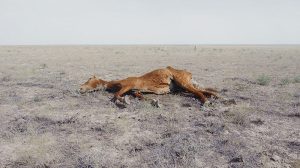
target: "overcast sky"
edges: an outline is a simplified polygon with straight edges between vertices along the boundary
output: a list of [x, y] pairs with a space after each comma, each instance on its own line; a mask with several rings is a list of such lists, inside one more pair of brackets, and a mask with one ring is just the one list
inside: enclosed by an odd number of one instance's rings
[[140, 44], [300, 44], [300, 0], [105, 0], [0, 0], [0, 45], [29, 44]]

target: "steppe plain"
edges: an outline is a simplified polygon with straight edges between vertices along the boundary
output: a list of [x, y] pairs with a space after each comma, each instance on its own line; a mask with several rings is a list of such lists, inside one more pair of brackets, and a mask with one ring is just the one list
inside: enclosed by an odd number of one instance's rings
[[[0, 46], [0, 167], [142, 167], [300, 167], [300, 46], [217, 46], [199, 45], [167, 46], [159, 45], [153, 46], [142, 45], [138, 46]], [[111, 80], [141, 75], [154, 69], [163, 68], [169, 65], [192, 72], [194, 80], [204, 87], [212, 87], [219, 90], [220, 99], [212, 99], [210, 104], [202, 106], [198, 100], [188, 93], [178, 93], [163, 95], [145, 94], [147, 99], [158, 99], [162, 106], [159, 108], [152, 106], [150, 101], [142, 101], [130, 96], [131, 104], [124, 107], [111, 103], [112, 94], [102, 91], [83, 94], [78, 93], [79, 86], [94, 74], [106, 80]]]

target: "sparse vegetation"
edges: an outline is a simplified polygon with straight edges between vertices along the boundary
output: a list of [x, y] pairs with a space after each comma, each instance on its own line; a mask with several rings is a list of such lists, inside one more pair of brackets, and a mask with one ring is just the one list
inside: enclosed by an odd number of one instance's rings
[[264, 86], [268, 85], [271, 81], [271, 77], [268, 76], [264, 74], [262, 75], [260, 75], [257, 79], [257, 83], [260, 85]]
[[265, 123], [264, 122], [263, 120], [259, 118], [260, 119], [253, 120], [250, 122], [257, 125], [261, 125]]
[[40, 102], [41, 100], [42, 99], [38, 96], [35, 96], [33, 99], [34, 102]]
[[233, 123], [242, 126], [246, 126], [249, 122], [250, 108], [248, 104], [240, 104], [236, 106], [231, 110], [225, 114], [228, 120]]
[[293, 81], [293, 83], [300, 83], [300, 76], [296, 76]]
[[40, 69], [44, 69], [47, 68], [47, 64], [41, 64], [40, 67]]
[[[162, 47], [152, 46], [84, 46], [68, 47], [54, 46], [26, 47], [0, 46], [0, 167], [76, 167], [80, 168], [115, 167], [289, 167], [293, 164], [298, 166], [299, 130], [296, 126], [299, 122], [299, 97], [297, 79], [289, 76], [290, 84], [286, 87], [278, 87], [278, 85], [267, 85], [260, 87], [257, 81], [253, 80], [253, 74], [268, 74], [276, 79], [287, 74], [294, 74], [293, 68], [285, 68], [281, 72], [278, 68], [298, 65], [300, 57], [291, 54], [283, 47], [227, 47], [197, 46], [196, 50], [190, 46], [166, 46]], [[81, 94], [77, 91], [79, 85], [95, 73], [104, 78], [110, 80], [141, 74], [167, 65], [171, 65], [191, 71], [195, 80], [205, 86], [213, 86], [221, 91], [219, 99], [209, 99], [210, 103], [203, 105], [189, 93], [179, 93], [163, 95], [144, 94], [145, 100], [130, 97], [131, 104], [123, 107], [118, 106], [110, 101], [113, 95], [103, 91]], [[282, 55], [281, 59], [267, 66], [256, 66], [267, 61], [266, 56], [278, 55]], [[150, 104], [153, 99], [159, 100], [160, 109]], [[289, 48], [300, 52], [300, 47], [294, 48]], [[8, 49], [10, 54], [5, 54]]]
[[235, 113], [232, 119], [232, 123], [239, 125], [245, 125], [246, 123], [246, 117], [245, 113], [240, 112], [236, 112], [238, 113]]
[[291, 81], [290, 82], [289, 78], [285, 78], [283, 79], [282, 79], [280, 84], [282, 85], [286, 85], [290, 83]]

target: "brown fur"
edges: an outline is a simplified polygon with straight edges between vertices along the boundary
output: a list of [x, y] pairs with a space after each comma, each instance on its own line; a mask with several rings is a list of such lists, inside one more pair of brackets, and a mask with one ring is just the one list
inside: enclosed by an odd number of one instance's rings
[[143, 99], [142, 93], [166, 94], [171, 92], [172, 87], [176, 86], [195, 95], [202, 103], [205, 103], [207, 98], [211, 96], [218, 97], [215, 92], [217, 91], [210, 88], [204, 89], [196, 88], [191, 81], [192, 77], [191, 73], [184, 70], [179, 70], [173, 68], [169, 66], [167, 68], [154, 70], [139, 77], [130, 77], [122, 80], [112, 81], [105, 81], [101, 79], [97, 79], [95, 76], [89, 79], [88, 81], [81, 85], [80, 90], [81, 93], [96, 90], [101, 88], [115, 92], [114, 96], [113, 101], [120, 100], [118, 101], [124, 102], [124, 98], [122, 97], [126, 92], [133, 91], [135, 96]]

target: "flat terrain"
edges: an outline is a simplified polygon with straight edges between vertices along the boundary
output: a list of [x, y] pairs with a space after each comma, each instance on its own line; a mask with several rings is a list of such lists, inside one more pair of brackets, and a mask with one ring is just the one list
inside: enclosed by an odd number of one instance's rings
[[[194, 167], [296, 167], [300, 165], [300, 46], [9, 46], [1, 46], [0, 54], [0, 167]], [[151, 70], [168, 66], [191, 71], [194, 79], [203, 86], [217, 88], [222, 98], [203, 106], [189, 93], [179, 93], [164, 95], [146, 94], [146, 98], [160, 100], [161, 108], [153, 107], [150, 101], [140, 101], [130, 96], [132, 103], [125, 108], [110, 102], [111, 94], [101, 91], [81, 95], [77, 91], [80, 85], [93, 75], [109, 80], [141, 75]]]

